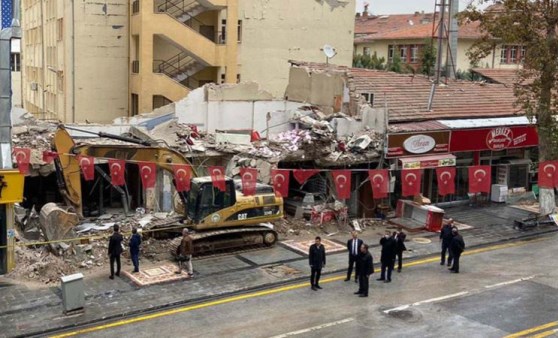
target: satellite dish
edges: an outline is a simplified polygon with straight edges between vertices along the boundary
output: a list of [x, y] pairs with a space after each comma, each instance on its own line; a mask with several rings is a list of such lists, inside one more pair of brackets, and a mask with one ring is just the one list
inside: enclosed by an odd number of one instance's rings
[[335, 56], [337, 53], [334, 47], [330, 46], [332, 45], [325, 44], [322, 49], [327, 58], [331, 58]]

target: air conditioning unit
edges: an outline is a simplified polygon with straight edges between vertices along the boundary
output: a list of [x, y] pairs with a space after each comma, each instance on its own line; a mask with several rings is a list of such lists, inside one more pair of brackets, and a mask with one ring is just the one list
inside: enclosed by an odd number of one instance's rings
[[34, 82], [30, 84], [30, 87], [32, 91], [37, 91], [38, 89], [38, 84]]

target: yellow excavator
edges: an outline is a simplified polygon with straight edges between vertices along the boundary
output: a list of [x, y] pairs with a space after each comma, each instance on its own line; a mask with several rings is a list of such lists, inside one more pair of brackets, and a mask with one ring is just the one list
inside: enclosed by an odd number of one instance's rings
[[[197, 177], [194, 169], [189, 192], [178, 194], [184, 206], [179, 208], [182, 213], [180, 218], [148, 226], [148, 228], [172, 228], [180, 234], [182, 226], [194, 230], [193, 238], [195, 255], [256, 245], [270, 246], [276, 243], [278, 235], [269, 225], [261, 225], [283, 218], [283, 199], [275, 195], [272, 186], [257, 183], [256, 195], [246, 196], [240, 190], [240, 182], [226, 176], [225, 181], [226, 191], [221, 191], [214, 187], [211, 178], [207, 176]], [[191, 164], [182, 154], [166, 147], [152, 146], [136, 139], [96, 132], [98, 136], [116, 139], [134, 144], [111, 145], [89, 144], [77, 144], [66, 129], [62, 125], [54, 135], [53, 148], [58, 154], [56, 161], [59, 185], [59, 189], [66, 203], [71, 206], [81, 215], [83, 202], [81, 183], [81, 173], [77, 155], [90, 156], [102, 159], [115, 159], [131, 161], [146, 161], [155, 163], [159, 168], [173, 174], [172, 164]]]

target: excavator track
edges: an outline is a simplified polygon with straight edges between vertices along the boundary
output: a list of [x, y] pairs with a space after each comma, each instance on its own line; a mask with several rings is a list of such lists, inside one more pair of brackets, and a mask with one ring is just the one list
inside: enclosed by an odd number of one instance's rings
[[[273, 246], [277, 242], [278, 234], [271, 228], [264, 226], [252, 226], [248, 227], [244, 227], [230, 228], [206, 231], [189, 234], [192, 238], [194, 247], [194, 256], [202, 256], [213, 255], [225, 252], [235, 252], [242, 250]], [[176, 249], [180, 243], [181, 237], [173, 239], [171, 246], [171, 254], [176, 255]]]

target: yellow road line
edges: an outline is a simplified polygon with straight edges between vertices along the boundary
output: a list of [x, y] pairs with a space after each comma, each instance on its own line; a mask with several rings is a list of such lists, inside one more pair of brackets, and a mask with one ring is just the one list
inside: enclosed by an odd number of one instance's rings
[[546, 331], [536, 335], [530, 337], [533, 338], [541, 338], [548, 337], [548, 336], [556, 334], [558, 331], [558, 329], [556, 329], [552, 330]]
[[[282, 292], [294, 290], [310, 286], [307, 282], [286, 286], [230, 297], [217, 300], [183, 307], [159, 312], [147, 315], [140, 316], [128, 319], [120, 320], [110, 323], [77, 330], [58, 335], [51, 336], [51, 338], [60, 338], [73, 336], [107, 329], [135, 323], [158, 318], [171, 315], [209, 307], [259, 297], [275, 294]], [[468, 255], [501, 249], [520, 246], [548, 239], [543, 238], [513, 243], [503, 244], [477, 249], [467, 251], [463, 253]], [[433, 257], [403, 264], [407, 267], [439, 261], [440, 257]], [[322, 283], [328, 283], [343, 280], [346, 276], [343, 275], [322, 279]], [[547, 327], [542, 327], [532, 332], [537, 331]]]
[[[554, 321], [556, 322], [551, 322], [546, 324], [535, 327], [522, 331], [512, 334], [506, 336], [503, 338], [515, 338], [525, 336], [536, 332], [545, 329], [558, 325], [558, 321]], [[549, 336], [547, 335], [545, 336], [540, 336], [543, 337]], [[546, 331], [549, 332], [554, 332], [552, 331]]]

